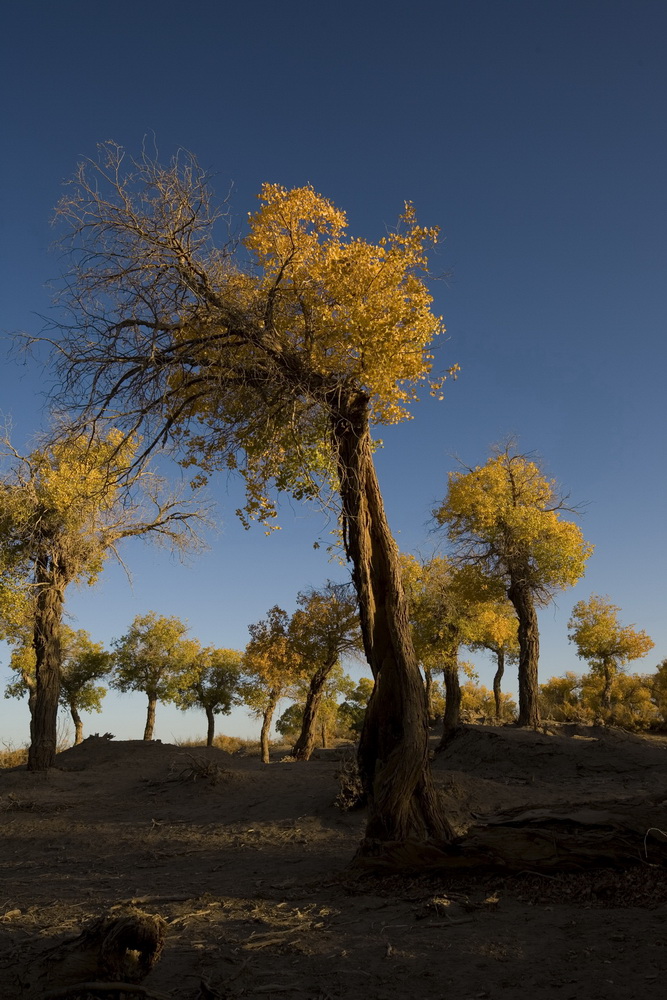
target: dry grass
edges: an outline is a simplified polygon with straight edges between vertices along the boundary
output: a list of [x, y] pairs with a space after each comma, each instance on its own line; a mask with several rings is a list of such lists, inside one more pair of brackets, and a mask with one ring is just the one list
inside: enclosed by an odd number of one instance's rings
[[28, 757], [28, 745], [17, 748], [12, 746], [11, 744], [5, 743], [0, 750], [0, 768], [11, 768], [26, 764]]

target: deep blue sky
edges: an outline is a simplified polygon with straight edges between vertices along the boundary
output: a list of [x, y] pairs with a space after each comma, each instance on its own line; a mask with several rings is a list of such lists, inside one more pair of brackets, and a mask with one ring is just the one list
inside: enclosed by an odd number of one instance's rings
[[[658, 0], [445, 0], [431, 2], [252, 3], [99, 2], [15, 0], [3, 6], [4, 155], [1, 170], [3, 237], [1, 330], [38, 332], [50, 307], [47, 283], [60, 269], [48, 220], [76, 161], [109, 138], [136, 152], [146, 134], [154, 133], [163, 158], [185, 146], [216, 174], [215, 185], [242, 223], [263, 180], [291, 186], [309, 183], [347, 211], [352, 232], [376, 239], [411, 198], [424, 224], [438, 224], [445, 238], [433, 268], [448, 275], [432, 286], [449, 334], [438, 355], [443, 367], [458, 361], [463, 371], [441, 404], [428, 399], [415, 409], [415, 420], [385, 432], [378, 465], [392, 527], [403, 550], [429, 553], [437, 542], [428, 525], [430, 507], [442, 496], [455, 453], [468, 465], [484, 462], [490, 445], [514, 433], [523, 451], [535, 451], [576, 502], [586, 504], [581, 528], [596, 547], [585, 579], [542, 614], [542, 677], [583, 668], [566, 636], [572, 603], [594, 592], [609, 594], [624, 616], [652, 634], [657, 648], [636, 666], [646, 671], [667, 655], [665, 604], [667, 459], [664, 434], [666, 206], [667, 6]], [[328, 531], [319, 514], [286, 503], [282, 532], [267, 540], [259, 529], [246, 534], [234, 521], [236, 485], [217, 485], [221, 529], [207, 555], [183, 569], [166, 554], [139, 545], [124, 552], [135, 579], [131, 590], [120, 569], [110, 568], [95, 591], [74, 593], [67, 604], [77, 626], [108, 642], [148, 609], [185, 618], [203, 643], [243, 648], [248, 626], [276, 602], [291, 610], [297, 590], [344, 573], [311, 545]], [[23, 450], [44, 420], [40, 370], [4, 362], [0, 410], [13, 421], [15, 443]], [[103, 719], [91, 718], [91, 727], [127, 738], [141, 735], [143, 700], [109, 698]], [[203, 730], [203, 719], [160, 708], [157, 731], [162, 740]], [[25, 739], [27, 708], [0, 700], [0, 736]], [[245, 727], [241, 717], [220, 725], [229, 731]]]

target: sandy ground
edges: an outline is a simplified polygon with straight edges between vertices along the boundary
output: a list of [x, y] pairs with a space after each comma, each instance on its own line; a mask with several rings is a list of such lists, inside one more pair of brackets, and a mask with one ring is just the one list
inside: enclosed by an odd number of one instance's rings
[[[340, 751], [321, 752], [308, 764], [277, 760], [263, 767], [257, 758], [160, 744], [92, 739], [57, 756], [57, 767], [42, 775], [16, 768], [0, 772], [1, 879], [0, 898], [0, 996], [5, 1000], [41, 999], [68, 984], [57, 964], [45, 965], [44, 951], [104, 912], [122, 913], [132, 904], [166, 919], [166, 946], [161, 960], [142, 983], [143, 992], [116, 994], [126, 1000], [141, 996], [191, 1000], [298, 998], [306, 1000], [406, 1000], [410, 998], [521, 1000], [611, 1000], [664, 996], [667, 967], [667, 870], [652, 864], [637, 841], [637, 864], [626, 869], [543, 875], [528, 870], [511, 875], [485, 872], [407, 877], [359, 877], [346, 870], [363, 831], [364, 813], [344, 813], [334, 807]], [[565, 725], [543, 732], [470, 725], [433, 764], [434, 773], [446, 796], [450, 817], [461, 832], [478, 816], [523, 806], [620, 801], [648, 810], [646, 822], [667, 831], [667, 739]], [[111, 997], [109, 992], [68, 992], [67, 998]]]

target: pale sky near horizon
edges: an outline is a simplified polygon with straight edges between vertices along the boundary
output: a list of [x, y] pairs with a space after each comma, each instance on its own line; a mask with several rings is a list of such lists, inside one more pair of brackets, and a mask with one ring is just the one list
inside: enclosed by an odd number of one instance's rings
[[[48, 283], [60, 271], [49, 220], [65, 179], [98, 142], [113, 139], [134, 152], [153, 133], [164, 159], [183, 146], [199, 156], [241, 226], [263, 181], [312, 186], [347, 211], [351, 233], [377, 240], [411, 199], [423, 224], [440, 226], [444, 239], [433, 266], [444, 277], [430, 286], [448, 329], [436, 363], [463, 369], [440, 403], [428, 398], [415, 407], [413, 420], [383, 431], [378, 468], [391, 526], [403, 551], [429, 553], [439, 544], [429, 521], [457, 455], [467, 466], [485, 462], [492, 444], [514, 434], [522, 451], [535, 452], [582, 510], [579, 524], [596, 547], [584, 579], [541, 613], [541, 678], [585, 669], [566, 637], [571, 605], [594, 592], [608, 595], [622, 610], [623, 622], [646, 629], [657, 645], [634, 669], [650, 672], [667, 654], [665, 602], [667, 460], [664, 427], [666, 208], [667, 5], [651, 0], [472, 0], [342, 3], [332, 6], [260, 0], [248, 8], [226, 2], [46, 2], [9, 0], [3, 7], [2, 59], [5, 153], [2, 163], [2, 331], [38, 333], [51, 310]], [[81, 589], [67, 598], [74, 625], [106, 644], [124, 633], [135, 615], [151, 610], [183, 618], [203, 643], [242, 649], [248, 627], [277, 602], [291, 612], [298, 591], [347, 574], [312, 544], [331, 529], [318, 512], [284, 500], [280, 532], [266, 539], [259, 527], [245, 533], [234, 519], [239, 484], [214, 483], [220, 527], [208, 552], [183, 568], [167, 553], [136, 543], [123, 552], [134, 582], [111, 565], [94, 590]], [[44, 423], [47, 377], [35, 363], [4, 360], [0, 405], [21, 451]], [[141, 696], [109, 696], [102, 716], [86, 718], [87, 731], [112, 731], [120, 738], [141, 737], [145, 705]], [[159, 706], [156, 735], [164, 740], [205, 732], [204, 717]], [[0, 740], [25, 741], [27, 706], [0, 698]], [[253, 734], [258, 726], [239, 713], [218, 723], [222, 731]], [[483, 683], [491, 681], [492, 660], [476, 657]], [[0, 686], [9, 679], [4, 651], [0, 656]]]

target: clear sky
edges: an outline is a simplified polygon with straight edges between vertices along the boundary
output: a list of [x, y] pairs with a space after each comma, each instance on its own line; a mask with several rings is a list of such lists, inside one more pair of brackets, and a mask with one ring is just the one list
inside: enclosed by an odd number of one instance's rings
[[[135, 152], [152, 133], [165, 160], [181, 146], [195, 152], [242, 223], [263, 180], [293, 186], [309, 183], [348, 212], [351, 232], [377, 239], [411, 199], [423, 224], [440, 226], [445, 238], [433, 267], [447, 276], [431, 286], [448, 330], [437, 363], [463, 368], [442, 403], [427, 399], [414, 409], [414, 420], [384, 432], [378, 467], [391, 525], [403, 550], [429, 554], [437, 543], [428, 521], [458, 455], [468, 466], [485, 462], [490, 445], [514, 433], [522, 451], [536, 452], [575, 502], [584, 504], [581, 528], [596, 548], [584, 580], [541, 614], [541, 678], [583, 668], [566, 636], [572, 603], [595, 592], [609, 595], [623, 610], [623, 621], [647, 629], [657, 646], [636, 668], [649, 671], [666, 656], [667, 468], [664, 425], [667, 225], [667, 6], [659, 0], [382, 0], [317, 4], [300, 0], [239, 4], [216, 0], [115, 0], [114, 4], [75, 0], [9, 0], [3, 6], [1, 69], [3, 80], [1, 330], [39, 332], [50, 309], [49, 283], [61, 266], [52, 252], [51, 212], [79, 157], [94, 154], [96, 142], [112, 139]], [[317, 513], [286, 501], [280, 533], [244, 532], [234, 520], [238, 485], [215, 483], [220, 528], [208, 553], [184, 568], [163, 552], [138, 544], [123, 552], [134, 579], [131, 587], [120, 569], [109, 566], [97, 588], [67, 596], [73, 624], [105, 642], [122, 635], [135, 615], [151, 610], [183, 618], [203, 643], [243, 649], [248, 627], [277, 602], [291, 612], [297, 591], [346, 574], [311, 545], [331, 530]], [[2, 362], [0, 410], [12, 420], [15, 445], [24, 450], [45, 419], [46, 376], [36, 365]], [[112, 731], [120, 738], [140, 738], [145, 707], [141, 696], [108, 696], [103, 715], [87, 719], [88, 731]], [[204, 732], [204, 718], [160, 706], [155, 734], [164, 740]], [[0, 739], [26, 740], [26, 704], [0, 700]], [[219, 723], [224, 731], [249, 733], [257, 727], [241, 714]], [[492, 664], [480, 658], [480, 680], [489, 683]], [[0, 684], [9, 676], [1, 653]]]

